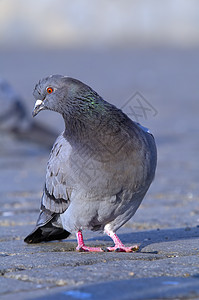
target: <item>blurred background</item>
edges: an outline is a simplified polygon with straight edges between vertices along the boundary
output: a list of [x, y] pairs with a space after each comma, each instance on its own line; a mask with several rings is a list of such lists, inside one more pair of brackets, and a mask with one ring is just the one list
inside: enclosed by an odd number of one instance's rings
[[[89, 85], [108, 101], [120, 107], [134, 119], [150, 129], [156, 138], [159, 158], [156, 179], [148, 196], [149, 200], [145, 200], [143, 205], [151, 203], [153, 219], [144, 220], [139, 210], [134, 220], [141, 220], [151, 226], [175, 226], [198, 224], [198, 184], [199, 174], [198, 155], [199, 145], [198, 134], [199, 84], [199, 2], [195, 0], [169, 0], [165, 1], [153, 0], [133, 0], [115, 1], [77, 0], [72, 1], [64, 0], [0, 0], [0, 114], [1, 142], [0, 157], [1, 179], [1, 192], [4, 196], [9, 194], [11, 198], [18, 197], [16, 201], [28, 209], [34, 205], [36, 211], [39, 204], [39, 196], [42, 190], [45, 173], [45, 167], [49, 151], [55, 137], [64, 128], [62, 118], [53, 112], [43, 112], [33, 121], [30, 115], [35, 102], [31, 93], [38, 80], [51, 74], [62, 74], [77, 78]], [[158, 216], [164, 215], [172, 206], [170, 222]], [[191, 202], [192, 208], [186, 208]]]
[[[76, 77], [90, 85], [109, 101], [115, 103], [119, 106], [123, 106], [126, 100], [138, 91], [160, 112], [158, 117], [163, 118], [170, 114], [173, 109], [180, 111], [184, 105], [192, 106], [190, 97], [194, 97], [197, 93], [198, 56], [199, 36], [199, 3], [195, 0], [169, 0], [164, 3], [157, 0], [141, 1], [143, 0], [107, 1], [77, 0], [73, 1], [61, 0], [42, 0], [38, 1], [28, 0], [0, 0], [0, 78], [7, 80], [18, 94], [22, 96], [31, 109], [33, 104], [32, 91], [35, 84], [42, 77], [55, 73], [68, 75]], [[179, 126], [178, 120], [172, 120], [175, 128]], [[180, 104], [185, 96], [188, 100], [182, 105]], [[178, 107], [169, 107], [168, 102], [172, 100], [171, 104]]]

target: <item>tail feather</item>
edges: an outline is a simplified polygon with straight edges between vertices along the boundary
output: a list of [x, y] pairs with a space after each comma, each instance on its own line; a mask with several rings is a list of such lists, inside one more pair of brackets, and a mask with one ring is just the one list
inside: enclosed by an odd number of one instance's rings
[[37, 243], [50, 241], [55, 240], [66, 239], [70, 234], [69, 232], [64, 229], [63, 229], [62, 225], [60, 221], [60, 216], [59, 214], [51, 213], [47, 210], [43, 210], [40, 214], [35, 228], [24, 240], [24, 242], [29, 243]]

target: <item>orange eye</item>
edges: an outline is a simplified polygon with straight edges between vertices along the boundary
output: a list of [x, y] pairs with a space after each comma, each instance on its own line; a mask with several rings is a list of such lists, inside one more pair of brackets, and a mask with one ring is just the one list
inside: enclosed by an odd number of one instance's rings
[[48, 94], [50, 94], [55, 90], [51, 87], [47, 87], [46, 91], [47, 91]]

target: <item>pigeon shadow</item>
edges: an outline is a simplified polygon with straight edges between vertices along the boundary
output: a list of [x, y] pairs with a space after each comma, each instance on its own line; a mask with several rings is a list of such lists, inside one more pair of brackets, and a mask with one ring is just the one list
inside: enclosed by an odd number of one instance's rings
[[[183, 240], [197, 238], [199, 238], [199, 226], [195, 227], [175, 228], [150, 230], [134, 232], [122, 233], [124, 232], [118, 233], [119, 237], [124, 244], [132, 244], [130, 243], [136, 244], [135, 243], [139, 244], [139, 251], [140, 251], [147, 246], [151, 244], [157, 243], [168, 242]], [[106, 236], [99, 236], [97, 240], [100, 241], [110, 242], [110, 238]], [[96, 236], [95, 238], [93, 238], [87, 239], [91, 241], [96, 240]]]

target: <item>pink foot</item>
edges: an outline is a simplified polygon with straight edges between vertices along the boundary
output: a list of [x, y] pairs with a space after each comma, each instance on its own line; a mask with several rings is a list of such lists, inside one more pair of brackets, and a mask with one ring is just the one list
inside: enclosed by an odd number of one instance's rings
[[77, 251], [82, 252], [104, 252], [104, 250], [102, 248], [98, 247], [91, 247], [85, 246], [83, 238], [82, 233], [81, 231], [78, 231], [76, 235], [77, 236], [78, 246], [76, 248]]
[[104, 252], [104, 250], [102, 248], [98, 247], [90, 247], [83, 245], [81, 246], [77, 246], [76, 249], [77, 251], [82, 252]]
[[115, 244], [115, 246], [113, 247], [107, 247], [108, 252], [109, 251], [124, 252], [134, 252], [139, 250], [139, 246], [138, 245], [134, 245], [129, 247], [124, 246], [122, 242], [121, 242], [119, 238], [115, 233], [111, 231], [108, 224], [105, 227], [105, 233], [112, 238], [112, 239]]

